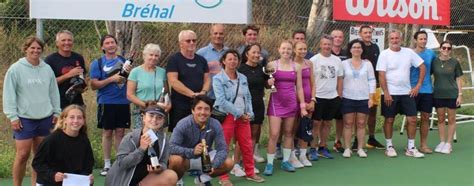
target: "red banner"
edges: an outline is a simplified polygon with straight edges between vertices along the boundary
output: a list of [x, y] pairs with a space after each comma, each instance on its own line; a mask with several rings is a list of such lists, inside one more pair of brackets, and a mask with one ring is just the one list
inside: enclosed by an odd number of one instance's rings
[[400, 23], [407, 24], [439, 25], [450, 25], [450, 0], [333, 0], [333, 18], [336, 20], [348, 20], [352, 21], [375, 22]]

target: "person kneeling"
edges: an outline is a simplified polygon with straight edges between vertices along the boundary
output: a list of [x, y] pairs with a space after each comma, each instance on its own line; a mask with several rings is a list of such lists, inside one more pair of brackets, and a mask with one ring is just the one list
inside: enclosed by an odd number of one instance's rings
[[124, 137], [120, 145], [116, 156], [116, 160], [107, 175], [105, 183], [106, 186], [128, 185], [134, 186], [175, 185], [179, 176], [172, 170], [167, 169], [167, 165], [169, 156], [169, 145], [166, 138], [166, 134], [161, 129], [165, 120], [165, 112], [150, 102], [142, 113], [142, 118], [143, 124], [142, 128], [135, 129]]
[[[191, 108], [192, 114], [184, 118], [178, 122], [176, 127], [173, 132], [170, 141], [171, 154], [169, 160], [169, 167], [178, 173], [177, 174], [180, 179], [187, 170], [199, 170], [203, 172], [200, 176], [196, 177], [194, 181], [197, 185], [210, 185], [211, 177], [216, 177], [229, 172], [233, 166], [233, 161], [229, 158], [227, 158], [227, 147], [219, 121], [210, 117], [211, 113], [212, 105], [211, 101], [208, 97], [199, 95], [201, 96], [196, 96], [192, 103]], [[207, 157], [209, 153], [211, 161], [210, 162], [206, 161]], [[211, 146], [215, 146], [216, 149], [211, 151]]]

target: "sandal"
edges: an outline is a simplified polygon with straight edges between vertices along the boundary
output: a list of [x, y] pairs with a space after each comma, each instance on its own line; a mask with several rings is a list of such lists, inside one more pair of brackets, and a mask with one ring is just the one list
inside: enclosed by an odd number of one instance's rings
[[225, 179], [227, 180], [220, 180], [219, 183], [221, 186], [233, 186], [232, 181], [231, 183], [230, 179]]
[[256, 182], [257, 183], [261, 183], [265, 181], [265, 179], [255, 174], [252, 176], [247, 176], [246, 179], [250, 181]]

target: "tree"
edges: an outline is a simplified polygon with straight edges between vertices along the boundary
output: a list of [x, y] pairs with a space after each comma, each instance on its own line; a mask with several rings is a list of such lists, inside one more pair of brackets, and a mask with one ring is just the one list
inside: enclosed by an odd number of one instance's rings
[[106, 23], [107, 33], [113, 35], [117, 38], [118, 52], [120, 54], [125, 56], [128, 54], [132, 51], [136, 52], [140, 49], [141, 37], [140, 37], [142, 29], [141, 23], [139, 22], [121, 21], [106, 21]]
[[330, 21], [332, 12], [332, 1], [328, 0], [313, 0], [308, 20], [308, 25], [306, 30], [308, 41], [313, 41], [317, 38], [321, 37], [326, 27], [328, 21]]

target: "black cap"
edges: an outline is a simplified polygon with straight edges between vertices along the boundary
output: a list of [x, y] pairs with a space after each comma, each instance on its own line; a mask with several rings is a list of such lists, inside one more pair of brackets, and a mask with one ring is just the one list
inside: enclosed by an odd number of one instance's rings
[[165, 111], [162, 109], [158, 107], [150, 107], [146, 109], [145, 108], [144, 112], [147, 113], [157, 114], [163, 116], [165, 116]]

